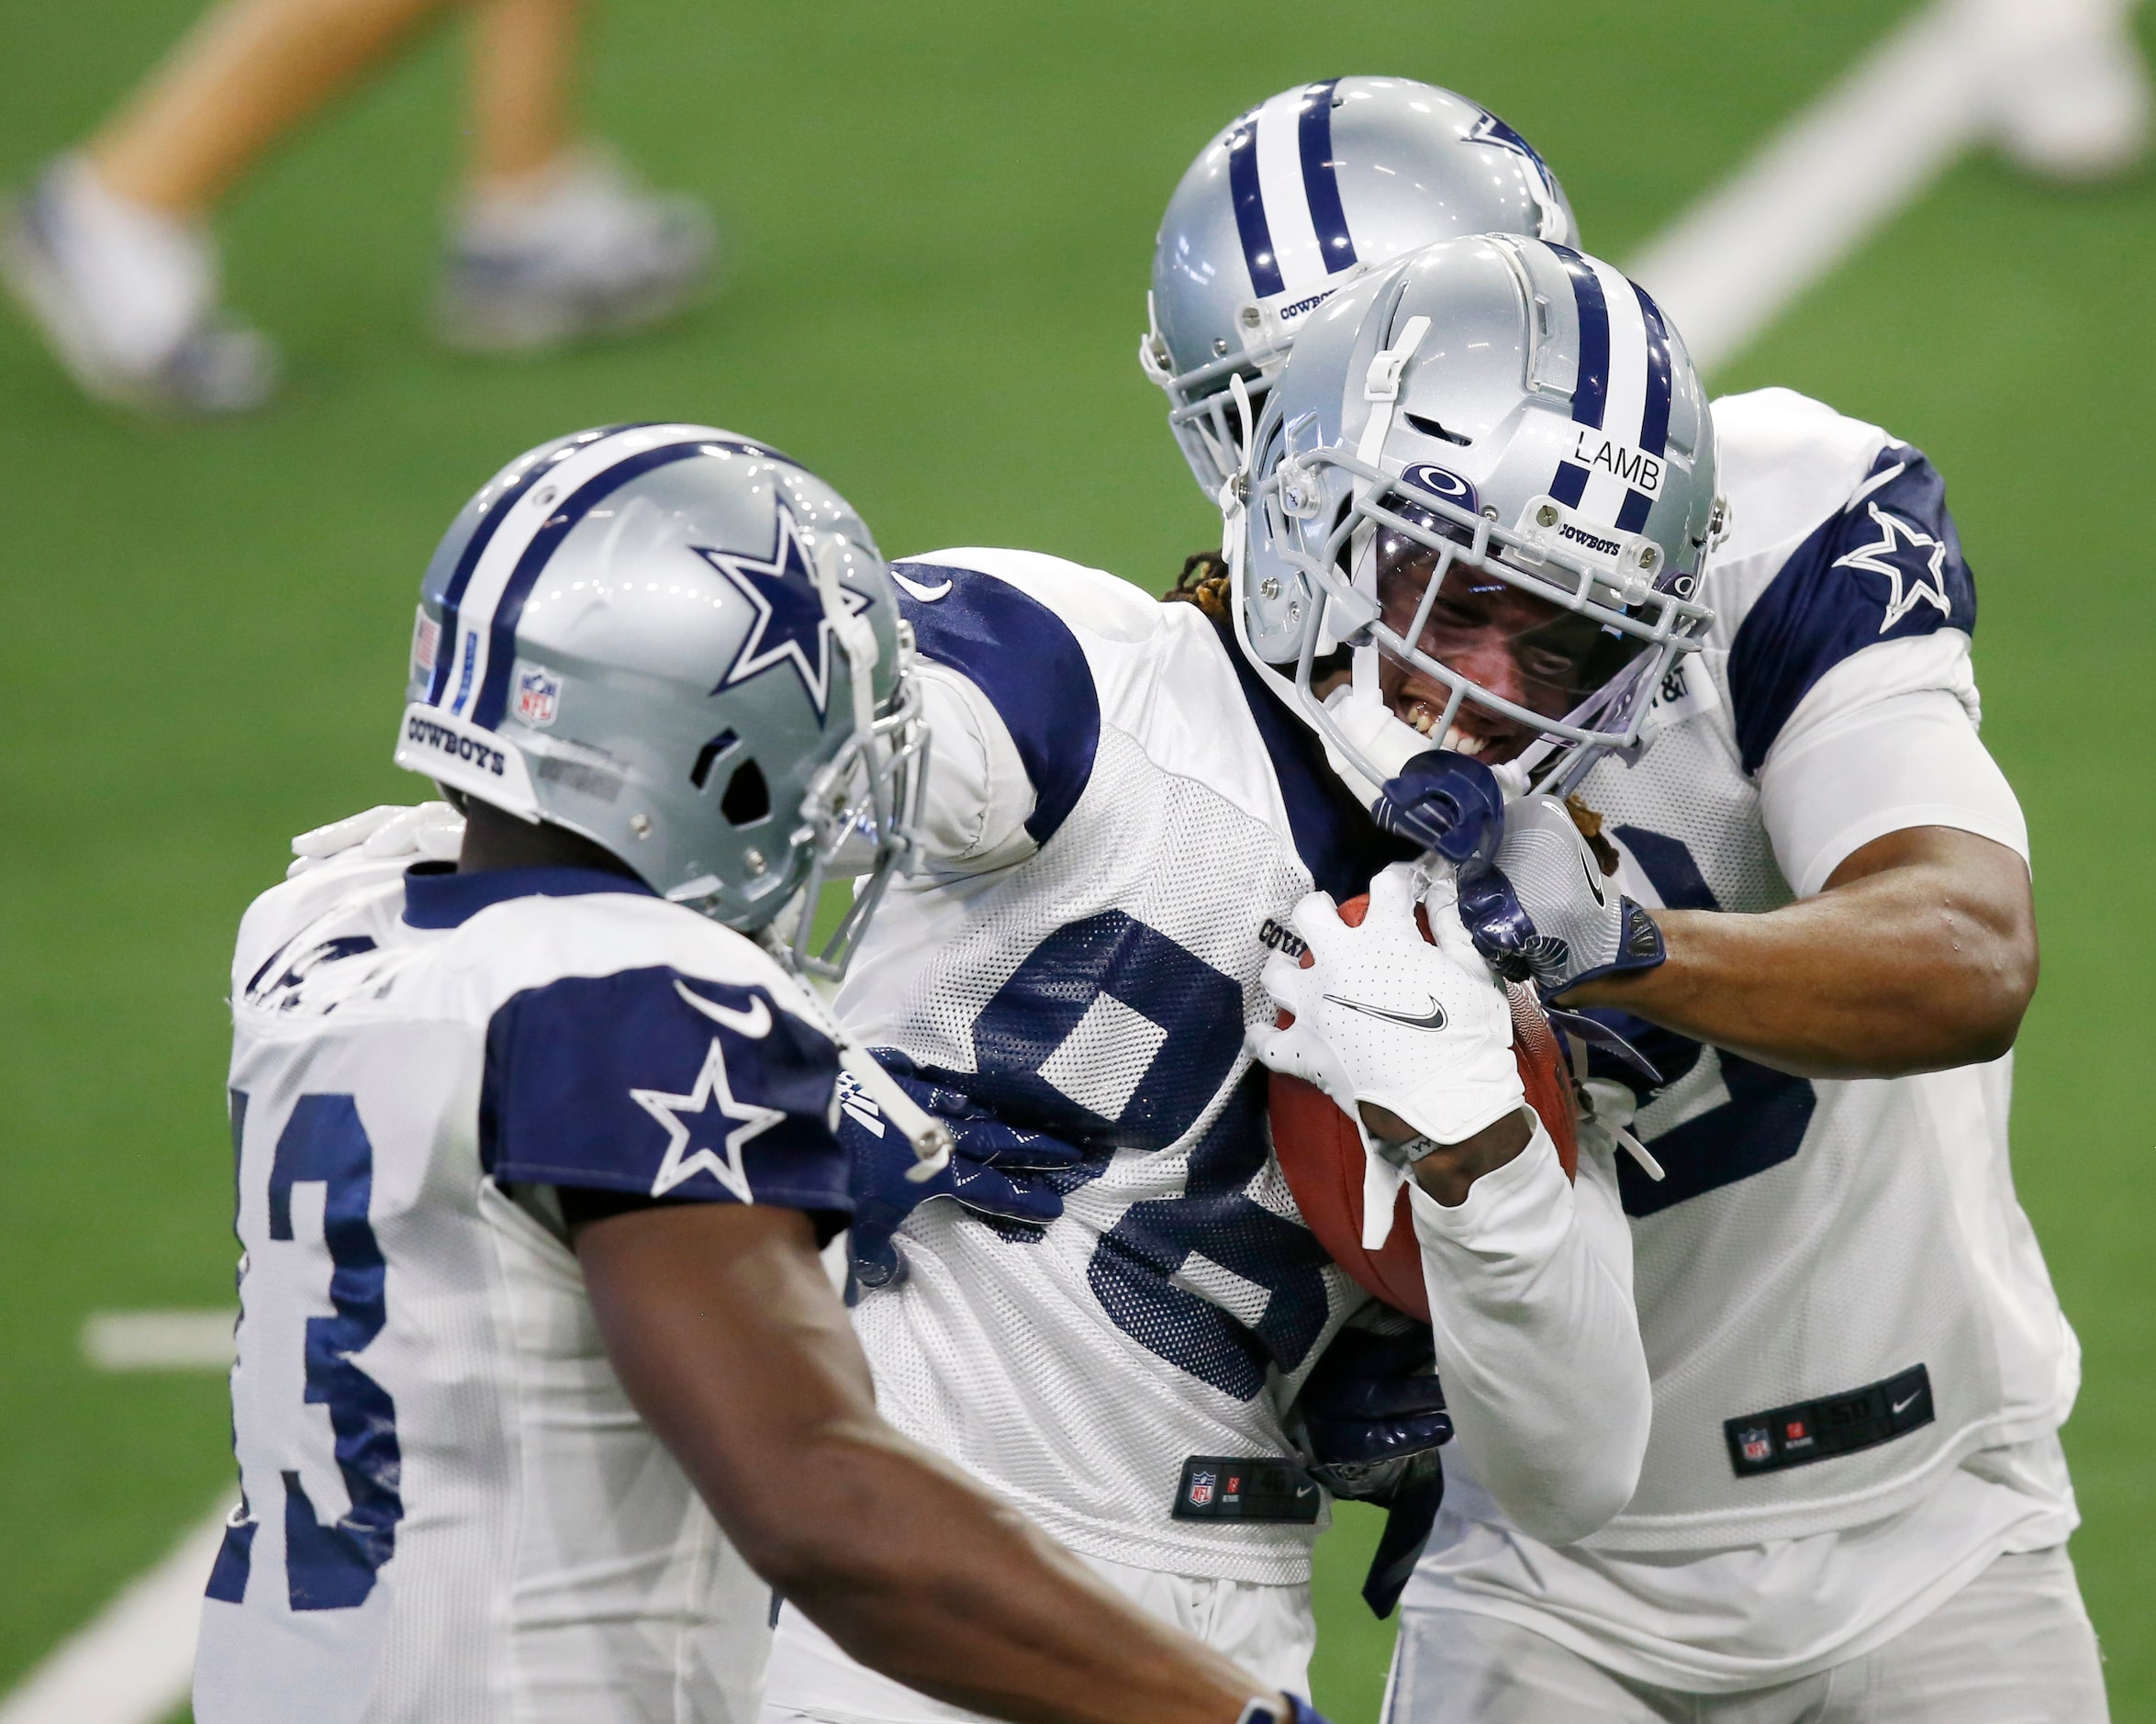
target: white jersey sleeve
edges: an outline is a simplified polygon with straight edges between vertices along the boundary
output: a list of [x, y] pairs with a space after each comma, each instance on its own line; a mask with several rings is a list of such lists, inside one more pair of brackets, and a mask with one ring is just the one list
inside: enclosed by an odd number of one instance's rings
[[1630, 1246], [1610, 1170], [1594, 1154], [1582, 1154], [1578, 1185], [1567, 1181], [1547, 1133], [1538, 1126], [1530, 1147], [1510, 1163], [1477, 1180], [1459, 1206], [1442, 1206], [1418, 1186], [1411, 1187], [1411, 1206], [1423, 1254], [1439, 1370], [1460, 1453], [1473, 1475], [1520, 1527], [1539, 1539], [1562, 1545], [1591, 1534], [1624, 1508], [1637, 1484], [1652, 1409], [1648, 1373], [1633, 1305]]
[[1967, 635], [1951, 630], [1871, 645], [1833, 667], [1806, 694], [1771, 747], [1758, 777], [1762, 818], [1782, 873], [1800, 899], [1818, 893], [1839, 864], [1861, 846], [1887, 834], [1919, 826], [1945, 826], [1986, 837], [2028, 860], [2028, 828], [2012, 789], [1979, 738]]

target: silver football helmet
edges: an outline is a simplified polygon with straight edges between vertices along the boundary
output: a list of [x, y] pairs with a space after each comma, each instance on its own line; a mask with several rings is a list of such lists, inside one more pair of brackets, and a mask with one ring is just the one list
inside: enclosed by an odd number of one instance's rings
[[[764, 939], [811, 974], [840, 974], [892, 874], [910, 862], [928, 741], [910, 666], [913, 647], [881, 556], [855, 510], [823, 481], [768, 446], [709, 426], [651, 423], [584, 431], [541, 445], [505, 467], [464, 508], [424, 575], [397, 763], [527, 820], [553, 823], [603, 845], [662, 894]], [[838, 930], [819, 945], [810, 933], [821, 886], [843, 876], [865, 876]]]
[[1714, 433], [1705, 395], [1678, 336], [1647, 294], [1612, 267], [1569, 248], [1513, 236], [1489, 235], [1435, 244], [1357, 283], [1311, 316], [1257, 422], [1248, 470], [1223, 491], [1237, 635], [1245, 654], [1322, 736], [1335, 769], [1366, 800], [1413, 756], [1438, 743], [1497, 766], [1515, 789], [1568, 789], [1601, 752], [1636, 744], [1650, 694], [1679, 655], [1697, 649], [1711, 613], [1694, 597], [1699, 563], [1718, 526]]
[[1295, 87], [1245, 114], [1212, 140], [1186, 174], [1168, 204], [1156, 241], [1141, 367], [1170, 398], [1169, 424], [1201, 487], [1212, 500], [1237, 464], [1229, 378], [1240, 375], [1255, 405], [1277, 377], [1301, 322], [1344, 284], [1406, 252], [1447, 239], [1495, 230], [1576, 244], [1579, 232], [1566, 196], [1543, 160], [1521, 136], [1479, 105], [1443, 88], [1397, 77], [1346, 77]]

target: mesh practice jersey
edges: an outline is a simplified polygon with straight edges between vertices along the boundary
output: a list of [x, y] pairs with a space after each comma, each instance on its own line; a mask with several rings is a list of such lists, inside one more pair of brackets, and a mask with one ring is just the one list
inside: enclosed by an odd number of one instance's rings
[[[1640, 1487], [1625, 1512], [1575, 1551], [1535, 1546], [1484, 1504], [1457, 1549], [1433, 1548], [1409, 1601], [1511, 1613], [1643, 1679], [1713, 1687], [1780, 1678], [1815, 1651], [1845, 1649], [1964, 1560], [1979, 1563], [2034, 1514], [2057, 1540], [2072, 1523], [2054, 1437], [2078, 1390], [2079, 1353], [2012, 1185], [2006, 1137], [2011, 1059], [1897, 1080], [1815, 1080], [1787, 1075], [1623, 1015], [1600, 1012], [1650, 1057], [1667, 1081], [1640, 1096], [1634, 1127], [1669, 1173], [1659, 1184], [1622, 1164], [1642, 1332], [1655, 1382], [1654, 1423]], [[1919, 451], [1787, 390], [1767, 390], [1715, 404], [1732, 535], [1709, 559], [1703, 586], [1716, 616], [1708, 645], [1665, 680], [1641, 755], [1600, 765], [1581, 791], [1623, 853], [1625, 890], [1648, 904], [1753, 913], [1817, 892], [1842, 859], [1882, 834], [1927, 824], [1961, 828], [2028, 854], [2018, 805], [1979, 741], [1970, 652], [1976, 599], [1938, 475]], [[1638, 1087], [1638, 1076], [1597, 1057], [1597, 1077]], [[1970, 1550], [1937, 1524], [1948, 1504]]]
[[235, 1035], [230, 1086], [242, 1313], [231, 1386], [242, 1497], [207, 1584], [195, 1674], [195, 1716], [207, 1724], [721, 1719], [748, 1724], [766, 1653], [768, 1595], [724, 1539], [677, 1466], [630, 1405], [604, 1352], [575, 1257], [541, 1213], [559, 1187], [844, 1212], [845, 1163], [830, 1126], [837, 1057], [788, 975], [747, 940], [616, 875], [564, 868], [461, 875], [352, 861], [304, 875], [257, 900], [243, 922], [231, 979]]
[[[1327, 769], [1314, 736], [1253, 685], [1240, 657], [1194, 607], [1162, 604], [1109, 575], [1026, 552], [955, 551], [895, 565], [894, 577], [922, 651], [934, 756], [928, 824], [936, 866], [891, 890], [838, 998], [849, 1029], [894, 1065], [930, 1076], [1011, 1124], [1078, 1144], [1086, 1159], [1057, 1181], [1067, 1213], [1045, 1229], [989, 1222], [944, 1201], [922, 1205], [900, 1230], [908, 1277], [861, 1300], [855, 1315], [887, 1417], [999, 1490], [1078, 1550], [1138, 1567], [1279, 1584], [1305, 1580], [1314, 1525], [1172, 1517], [1187, 1457], [1291, 1455], [1281, 1413], [1337, 1325], [1362, 1298], [1303, 1226], [1268, 1147], [1263, 1077], [1244, 1050], [1245, 1029], [1273, 1013], [1257, 976], [1313, 880], [1345, 899], [1397, 854]], [[1631, 1334], [1628, 1285], [1594, 1258], [1585, 1225], [1508, 1234], [1492, 1201], [1487, 1238], [1451, 1244], [1491, 1252], [1491, 1286], [1522, 1287], [1521, 1301], [1609, 1316]], [[1484, 1381], [1501, 1383], [1535, 1326], [1481, 1311], [1462, 1313]], [[1607, 1331], [1589, 1323], [1565, 1405], [1536, 1409], [1561, 1433], [1606, 1389]], [[1554, 1200], [1569, 1218], [1574, 1198], [1559, 1179]]]

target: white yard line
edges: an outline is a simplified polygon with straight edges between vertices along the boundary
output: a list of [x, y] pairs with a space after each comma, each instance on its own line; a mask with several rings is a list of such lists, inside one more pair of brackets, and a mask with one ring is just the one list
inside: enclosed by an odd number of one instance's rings
[[1696, 364], [1709, 373], [1729, 361], [1875, 231], [1922, 195], [1987, 129], [1986, 105], [1979, 83], [1988, 48], [1983, 15], [1959, 0], [1937, 0], [1909, 17], [1815, 102], [1794, 117], [1746, 163], [1632, 259], [1625, 268], [1654, 294], [1681, 331]]
[[[1627, 266], [1670, 310], [1703, 370], [1726, 363], [1874, 231], [1915, 200], [1987, 129], [1978, 77], [1987, 40], [1966, 0], [1938, 0], [1906, 20], [1844, 78], [1771, 138], [1751, 161], [1652, 242]], [[0, 1703], [0, 1724], [157, 1724], [187, 1698], [201, 1594], [226, 1517], [220, 1508]], [[84, 1326], [84, 1352], [101, 1370], [223, 1369], [231, 1361], [230, 1314], [224, 1312], [104, 1313]]]
[[188, 1531], [158, 1565], [130, 1584], [98, 1616], [31, 1673], [16, 1691], [0, 1703], [0, 1724], [159, 1724], [188, 1698], [201, 1595], [229, 1510], [221, 1505], [216, 1513]]
[[233, 1364], [235, 1313], [228, 1309], [173, 1309], [92, 1314], [84, 1323], [80, 1345], [86, 1362], [102, 1371], [226, 1371]]

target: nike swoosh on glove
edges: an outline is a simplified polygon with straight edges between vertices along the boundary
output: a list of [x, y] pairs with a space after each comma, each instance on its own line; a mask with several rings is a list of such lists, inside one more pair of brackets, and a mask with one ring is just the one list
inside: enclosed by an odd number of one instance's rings
[[[1309, 947], [1307, 968], [1281, 953], [1269, 958], [1260, 979], [1277, 1007], [1294, 1015], [1287, 1029], [1253, 1028], [1246, 1038], [1252, 1054], [1268, 1068], [1303, 1079], [1322, 1090], [1355, 1122], [1368, 1149], [1379, 1149], [1363, 1125], [1359, 1104], [1372, 1103], [1395, 1113], [1418, 1133], [1440, 1144], [1460, 1142], [1524, 1105], [1524, 1091], [1512, 1051], [1512, 1023], [1506, 998], [1455, 913], [1449, 881], [1433, 882], [1415, 866], [1396, 863], [1371, 882], [1368, 912], [1358, 927], [1346, 924], [1329, 895], [1313, 891], [1297, 904], [1290, 922]], [[1424, 939], [1416, 919], [1417, 900], [1426, 890], [1432, 941]]]
[[1660, 933], [1647, 910], [1617, 890], [1562, 802], [1550, 796], [1533, 796], [1510, 805], [1492, 865], [1460, 885], [1458, 911], [1479, 950], [1496, 970], [1516, 980], [1533, 980], [1546, 999], [1553, 999], [1579, 984], [1612, 974], [1657, 967], [1666, 956]]
[[286, 879], [295, 879], [333, 860], [360, 857], [383, 861], [455, 860], [461, 851], [465, 820], [446, 801], [434, 800], [416, 805], [381, 805], [298, 834], [290, 841], [295, 859], [288, 867]]
[[1000, 1122], [976, 1102], [956, 1091], [892, 1069], [891, 1077], [918, 1104], [950, 1126], [955, 1144], [948, 1165], [925, 1182], [906, 1176], [920, 1164], [911, 1146], [847, 1073], [839, 1077], [837, 1136], [851, 1158], [850, 1188], [854, 1209], [848, 1238], [852, 1276], [859, 1287], [871, 1290], [897, 1285], [904, 1280], [908, 1266], [893, 1235], [913, 1210], [933, 1200], [949, 1199], [984, 1217], [1039, 1226], [1054, 1221], [1063, 1214], [1063, 1195], [1045, 1176], [1077, 1168], [1084, 1158], [1080, 1148], [1040, 1133], [1022, 1130]]

